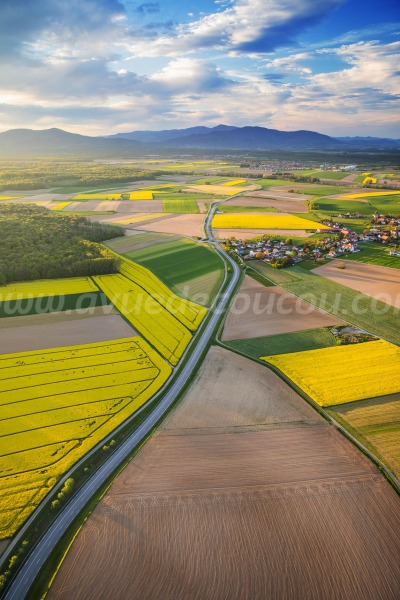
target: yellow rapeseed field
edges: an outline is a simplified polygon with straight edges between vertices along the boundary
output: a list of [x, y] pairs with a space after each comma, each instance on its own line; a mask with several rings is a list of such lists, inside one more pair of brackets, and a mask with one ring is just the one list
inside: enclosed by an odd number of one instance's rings
[[184, 352], [192, 337], [190, 331], [158, 302], [152, 294], [135, 282], [122, 275], [118, 274], [97, 276], [93, 278], [100, 288], [114, 305], [139, 333], [149, 341], [171, 364], [176, 365]]
[[130, 195], [130, 200], [152, 200], [153, 198], [153, 191], [148, 191], [141, 190], [139, 191], [131, 192]]
[[207, 313], [207, 308], [180, 297], [175, 294], [159, 279], [149, 270], [143, 266], [126, 259], [121, 259], [118, 267], [120, 273], [143, 288], [157, 300], [160, 304], [180, 321], [185, 326], [192, 331], [196, 331]]
[[139, 336], [114, 341], [0, 356], [0, 402], [1, 410], [0, 459], [0, 538], [11, 537], [59, 479], [70, 467], [130, 416], [158, 391], [171, 374], [171, 367]]
[[246, 184], [247, 182], [247, 180], [245, 179], [236, 179], [238, 180], [229, 181], [221, 185], [226, 186], [235, 186], [241, 184]]
[[360, 344], [340, 346], [273, 356], [262, 357], [263, 360], [277, 367], [316, 402], [321, 406], [331, 406], [395, 393], [400, 391], [400, 348], [383, 340], [379, 340]]
[[0, 195], [0, 201], [4, 200], [6, 201], [13, 200], [19, 197], [20, 196], [4, 195]]
[[375, 184], [377, 182], [377, 178], [369, 176], [368, 176], [366, 177], [365, 177], [362, 183], [364, 185], [370, 183]]
[[37, 280], [29, 282], [11, 283], [0, 287], [0, 302], [32, 298], [79, 294], [81, 293], [96, 292], [100, 291], [90, 277], [76, 277], [76, 278], [60, 279]]
[[60, 211], [64, 209], [67, 206], [71, 204], [71, 202], [67, 201], [62, 201], [64, 202], [60, 202], [54, 205], [51, 205], [51, 210], [55, 210]]
[[328, 229], [325, 225], [292, 215], [276, 215], [254, 214], [218, 214], [214, 216], [212, 224], [213, 228], [242, 229], [264, 229], [307, 230]]
[[375, 190], [377, 191], [352, 194], [348, 195], [350, 194], [340, 196], [340, 199], [346, 199], [365, 198], [375, 196], [395, 195], [399, 194], [399, 190], [395, 191], [381, 191]]

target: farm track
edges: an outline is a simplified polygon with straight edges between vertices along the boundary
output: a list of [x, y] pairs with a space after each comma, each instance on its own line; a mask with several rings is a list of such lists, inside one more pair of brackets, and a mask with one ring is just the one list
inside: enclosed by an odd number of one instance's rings
[[137, 600], [244, 600], [321, 599], [396, 600], [400, 593], [400, 572], [397, 556], [400, 549], [399, 523], [400, 509], [398, 497], [373, 464], [315, 412], [291, 389], [270, 370], [222, 348], [212, 347], [191, 387], [158, 430], [115, 481], [74, 542], [49, 592], [48, 600], [90, 600], [95, 597]]

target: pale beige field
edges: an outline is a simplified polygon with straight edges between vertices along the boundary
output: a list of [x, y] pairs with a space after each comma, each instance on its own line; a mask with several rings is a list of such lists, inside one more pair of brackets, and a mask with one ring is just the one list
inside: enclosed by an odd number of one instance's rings
[[308, 198], [295, 194], [290, 194], [286, 193], [281, 195], [273, 193], [266, 195], [264, 191], [262, 194], [260, 192], [254, 192], [252, 196], [248, 195], [230, 200], [226, 202], [227, 205], [238, 206], [272, 207], [280, 211], [286, 212], [307, 213], [308, 209], [305, 203], [305, 199]]
[[225, 350], [213, 348], [194, 383], [156, 435], [151, 438], [116, 480], [77, 536], [47, 596], [51, 600], [89, 600], [93, 598], [125, 600], [320, 600], [396, 600], [400, 595], [399, 536], [400, 501], [395, 492], [372, 464], [282, 382], [276, 387], [277, 378], [271, 371]]
[[358, 263], [354, 261], [345, 261], [345, 269], [338, 269], [336, 265], [341, 261], [334, 260], [331, 262], [316, 268], [312, 272], [327, 278], [396, 307], [400, 309], [400, 270], [376, 265]]
[[157, 222], [147, 223], [144, 225], [139, 225], [135, 228], [138, 229], [149, 231], [170, 233], [191, 236], [204, 237], [203, 227], [204, 215], [200, 214], [183, 214], [185, 215], [171, 216], [169, 218], [163, 219]]
[[270, 370], [250, 360], [214, 345], [209, 351], [193, 383], [182, 400], [161, 425], [159, 431], [176, 433], [185, 430], [208, 432], [275, 428], [281, 426], [287, 427], [300, 422], [315, 425], [324, 425], [323, 419], [295, 392]]
[[311, 329], [344, 323], [341, 320], [327, 313], [291, 294], [279, 286], [266, 287], [249, 276], [245, 276], [227, 316], [222, 337], [223, 341], [238, 339], [245, 339]]
[[71, 311], [15, 317], [11, 317], [0, 319], [0, 354], [20, 352], [73, 345], [91, 343], [128, 337], [136, 335], [135, 331], [116, 311], [113, 307], [106, 306], [93, 308], [88, 311]]

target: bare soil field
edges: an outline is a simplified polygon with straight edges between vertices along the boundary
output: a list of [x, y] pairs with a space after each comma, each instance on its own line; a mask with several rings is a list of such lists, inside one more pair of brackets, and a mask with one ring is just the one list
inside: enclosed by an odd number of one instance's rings
[[264, 192], [254, 192], [252, 196], [246, 195], [226, 202], [227, 205], [238, 206], [256, 206], [263, 207], [268, 206], [284, 212], [306, 213], [309, 211], [304, 201], [309, 197], [301, 195], [285, 193], [281, 195], [273, 193], [268, 195]]
[[[89, 600], [93, 598], [156, 600], [254, 600], [318, 600], [323, 599], [396, 600], [400, 592], [400, 577], [398, 567], [400, 502], [394, 491], [369, 461], [304, 403], [281, 380], [278, 390], [273, 373], [225, 350], [213, 348], [191, 388], [160, 430], [142, 449], [117, 479], [84, 526], [70, 549], [47, 597], [51, 600]], [[235, 429], [235, 423], [246, 422], [246, 402], [254, 396], [266, 419], [270, 410], [275, 414], [277, 428], [256, 430], [257, 414], [250, 410], [247, 422], [253, 423], [254, 429]], [[229, 432], [220, 433], [213, 428], [226, 424], [233, 425]], [[217, 386], [214, 397], [208, 398], [214, 382]], [[284, 427], [285, 420], [292, 420], [291, 427]]]
[[169, 218], [156, 222], [148, 223], [136, 226], [136, 229], [165, 233], [170, 233], [191, 236], [204, 237], [203, 227], [204, 215], [200, 214], [183, 214], [185, 215], [171, 216]]
[[305, 230], [269, 229], [221, 229], [213, 228], [213, 233], [216, 239], [227, 239], [231, 237], [242, 240], [249, 240], [253, 238], [265, 235], [269, 235], [290, 236], [291, 238], [298, 237], [309, 237], [313, 235]]
[[[51, 600], [91, 600], [95, 598], [119, 600], [297, 600], [344, 600], [397, 600], [400, 594], [399, 535], [400, 502], [395, 492], [372, 464], [268, 369], [220, 348], [212, 348], [198, 376], [157, 434], [151, 438], [116, 480], [75, 539], [46, 597]], [[269, 422], [270, 428], [258, 429], [259, 422]], [[217, 429], [222, 425], [229, 426], [222, 432]], [[253, 427], [237, 427], [246, 423]]]
[[350, 261], [345, 261], [345, 269], [338, 269], [337, 265], [339, 261], [334, 261], [314, 269], [312, 272], [327, 278], [389, 304], [400, 309], [400, 270], [382, 266], [366, 264]]
[[266, 287], [246, 275], [241, 285], [227, 316], [222, 337], [223, 341], [238, 339], [243, 339], [311, 329], [344, 323], [341, 320], [327, 313], [291, 294], [279, 286]]
[[89, 311], [71, 311], [15, 317], [0, 319], [0, 354], [59, 347], [80, 344], [91, 343], [128, 337], [135, 335], [135, 331], [111, 306], [93, 308]]
[[219, 431], [259, 429], [282, 426], [287, 427], [291, 424], [326, 424], [319, 415], [295, 392], [272, 371], [248, 359], [220, 347], [214, 346], [209, 351], [193, 383], [181, 401], [160, 426], [160, 431], [177, 433], [179, 431], [188, 433], [208, 431]]

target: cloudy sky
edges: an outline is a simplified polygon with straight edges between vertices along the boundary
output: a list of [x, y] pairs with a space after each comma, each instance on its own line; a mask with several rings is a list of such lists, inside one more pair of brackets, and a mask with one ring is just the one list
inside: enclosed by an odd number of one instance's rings
[[0, 0], [0, 131], [17, 127], [42, 128], [59, 127], [73, 132], [98, 135], [142, 129], [158, 129], [204, 125], [256, 125], [286, 130], [309, 129], [332, 135], [372, 135], [400, 138], [400, 2], [393, 0], [168, 0], [143, 2], [132, 0]]

